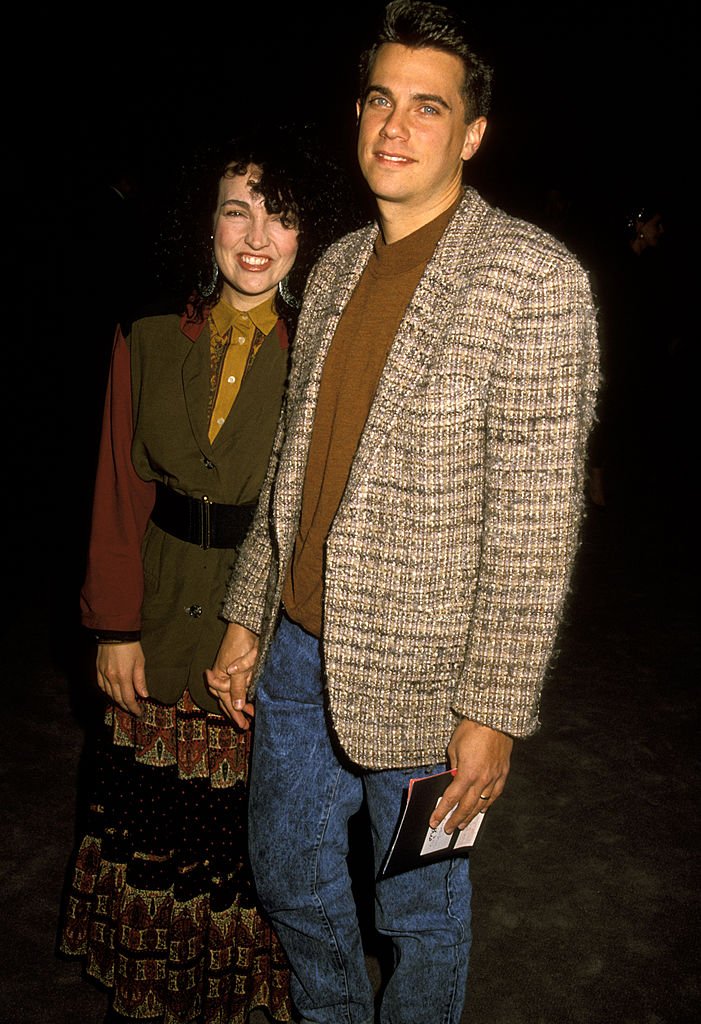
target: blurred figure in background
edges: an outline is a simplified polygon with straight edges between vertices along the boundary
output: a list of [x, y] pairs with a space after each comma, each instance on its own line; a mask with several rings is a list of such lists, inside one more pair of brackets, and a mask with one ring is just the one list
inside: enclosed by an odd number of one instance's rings
[[603, 383], [599, 401], [599, 421], [591, 439], [592, 499], [598, 505], [608, 504], [611, 497], [627, 519], [629, 535], [641, 529], [644, 534], [660, 513], [661, 506], [672, 500], [676, 488], [673, 453], [676, 394], [676, 353], [683, 338], [683, 270], [676, 262], [665, 237], [665, 219], [661, 203], [653, 201], [632, 205], [624, 214], [607, 249], [602, 246], [602, 258], [594, 273], [600, 307]]

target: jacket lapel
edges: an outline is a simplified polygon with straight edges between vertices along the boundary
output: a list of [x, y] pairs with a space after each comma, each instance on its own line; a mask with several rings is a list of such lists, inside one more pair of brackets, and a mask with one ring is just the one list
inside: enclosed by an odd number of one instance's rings
[[183, 393], [192, 432], [198, 445], [203, 453], [209, 457], [213, 453], [208, 436], [208, 417], [210, 377], [210, 333], [207, 324], [194, 341], [183, 363], [182, 372]]
[[279, 538], [285, 536], [289, 518], [295, 519], [301, 504], [307, 459], [324, 362], [341, 316], [369, 259], [378, 229], [376, 223], [358, 232], [353, 245], [342, 255], [339, 269], [330, 268], [327, 277], [319, 280], [309, 299], [305, 302], [293, 345], [294, 376], [291, 382], [292, 392], [286, 434], [286, 440], [275, 489], [276, 522], [280, 525]]
[[352, 466], [341, 509], [365, 476], [370, 462], [376, 459], [387, 437], [391, 434], [398, 416], [416, 389], [422, 385], [435, 366], [436, 350], [443, 344], [454, 318], [455, 273], [464, 278], [470, 272], [474, 250], [486, 208], [476, 192], [469, 188], [429, 262], [406, 311], [389, 352]]
[[266, 379], [272, 380], [275, 359], [282, 354], [279, 337], [275, 327], [264, 339], [250, 367], [245, 374], [235, 401], [227, 416], [226, 420], [217, 434], [212, 445], [214, 451], [230, 441], [240, 428], [240, 424], [256, 412], [256, 406], [260, 401]]

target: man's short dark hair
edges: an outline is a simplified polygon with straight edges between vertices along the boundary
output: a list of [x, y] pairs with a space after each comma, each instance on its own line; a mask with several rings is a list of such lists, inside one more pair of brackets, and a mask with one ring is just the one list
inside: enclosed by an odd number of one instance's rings
[[370, 77], [379, 48], [385, 43], [397, 43], [410, 48], [434, 48], [456, 56], [461, 60], [464, 68], [464, 80], [462, 88], [466, 123], [488, 114], [491, 96], [492, 68], [474, 53], [467, 41], [465, 23], [461, 17], [446, 7], [417, 0], [393, 0], [387, 6], [375, 42], [361, 54], [359, 66], [359, 97], [364, 100], [370, 81]]

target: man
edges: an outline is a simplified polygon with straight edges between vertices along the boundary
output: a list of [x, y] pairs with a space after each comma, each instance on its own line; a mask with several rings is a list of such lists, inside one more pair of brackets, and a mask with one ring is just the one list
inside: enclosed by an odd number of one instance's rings
[[[245, 728], [255, 687], [256, 717], [250, 810], [250, 846], [256, 883], [293, 965], [293, 997], [305, 1023], [371, 1024], [374, 1009], [346, 867], [348, 818], [367, 800], [378, 871], [388, 849], [409, 778], [451, 767], [457, 771], [431, 819], [452, 833], [495, 802], [506, 784], [513, 739], [536, 731], [539, 693], [557, 631], [576, 547], [583, 486], [583, 463], [597, 380], [595, 320], [587, 277], [564, 247], [539, 230], [493, 209], [462, 183], [462, 165], [476, 153], [485, 131], [491, 72], [468, 48], [462, 23], [442, 6], [398, 0], [387, 7], [379, 40], [362, 59], [358, 141], [359, 164], [376, 201], [378, 224], [341, 239], [320, 262], [310, 280], [295, 342], [289, 396], [259, 510], [232, 577], [223, 615], [231, 622], [209, 681], [223, 708]], [[378, 881], [375, 896], [377, 926], [395, 945], [395, 968], [382, 997], [381, 1020], [387, 1024], [457, 1023], [462, 1013], [470, 938], [468, 861], [458, 858]]]

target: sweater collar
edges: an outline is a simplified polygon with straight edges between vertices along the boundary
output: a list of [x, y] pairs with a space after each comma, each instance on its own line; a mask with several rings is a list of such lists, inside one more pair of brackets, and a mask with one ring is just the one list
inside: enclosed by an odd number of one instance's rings
[[454, 215], [463, 196], [460, 196], [450, 207], [433, 219], [407, 236], [391, 244], [385, 243], [381, 230], [378, 234], [373, 247], [373, 254], [376, 273], [380, 276], [394, 276], [426, 263], [433, 253], [437, 244]]

